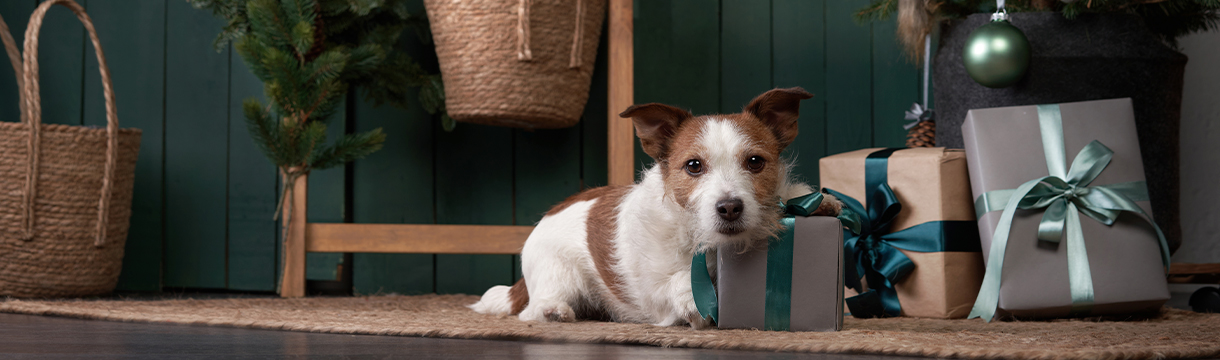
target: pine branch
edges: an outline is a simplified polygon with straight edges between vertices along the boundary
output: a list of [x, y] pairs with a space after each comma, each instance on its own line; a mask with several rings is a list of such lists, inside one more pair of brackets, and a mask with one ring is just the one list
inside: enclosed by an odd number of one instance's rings
[[899, 0], [872, 0], [869, 6], [856, 12], [853, 17], [856, 21], [862, 23], [871, 21], [888, 19], [897, 9], [898, 3]]
[[381, 149], [386, 138], [380, 127], [371, 131], [355, 134], [348, 134], [331, 146], [315, 152], [310, 161], [311, 169], [326, 169], [365, 157]]

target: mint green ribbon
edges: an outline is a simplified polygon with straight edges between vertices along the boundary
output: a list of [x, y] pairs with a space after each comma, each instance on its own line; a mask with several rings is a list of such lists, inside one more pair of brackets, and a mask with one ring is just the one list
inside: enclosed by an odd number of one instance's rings
[[1061, 113], [1058, 105], [1038, 105], [1038, 111], [1043, 147], [1049, 175], [1027, 181], [1015, 189], [994, 190], [981, 195], [976, 201], [976, 212], [979, 216], [992, 211], [1002, 210], [1001, 218], [994, 233], [983, 283], [969, 318], [981, 317], [989, 322], [994, 318], [998, 302], [1005, 253], [1016, 209], [1044, 209], [1037, 233], [1038, 240], [1056, 243], [1066, 240], [1069, 284], [1073, 315], [1084, 315], [1090, 313], [1094, 300], [1092, 278], [1079, 217], [1080, 212], [1108, 226], [1113, 224], [1122, 212], [1137, 214], [1156, 230], [1164, 267], [1169, 267], [1169, 253], [1166, 239], [1159, 228], [1135, 202], [1149, 199], [1145, 183], [1140, 181], [1090, 187], [1091, 182], [1102, 172], [1112, 159], [1113, 151], [1095, 140], [1083, 148], [1074, 159], [1070, 168], [1065, 165], [1066, 159]]
[[[810, 194], [791, 199], [778, 205], [784, 210], [785, 216], [781, 218], [782, 229], [777, 236], [768, 242], [764, 323], [764, 330], [789, 331], [791, 306], [794, 233], [796, 216], [807, 217], [817, 210], [823, 199], [823, 194], [816, 191]], [[692, 291], [697, 309], [703, 318], [716, 322], [719, 310], [716, 288], [707, 269], [706, 253], [701, 252], [695, 254], [692, 260], [691, 271]]]

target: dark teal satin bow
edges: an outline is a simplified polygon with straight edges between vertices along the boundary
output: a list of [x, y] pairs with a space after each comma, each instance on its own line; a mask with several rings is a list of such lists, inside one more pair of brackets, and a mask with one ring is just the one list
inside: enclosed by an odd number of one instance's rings
[[[826, 190], [842, 200], [846, 208], [843, 213], [850, 213], [849, 218], [857, 218], [857, 231], [845, 231], [844, 238], [845, 282], [847, 286], [859, 292], [859, 296], [847, 299], [847, 303], [853, 316], [864, 317], [900, 316], [901, 308], [893, 285], [908, 274], [914, 269], [914, 264], [909, 258], [896, 248], [894, 243], [912, 239], [905, 237], [900, 233], [890, 233], [890, 228], [894, 219], [901, 210], [901, 205], [890, 187], [882, 182], [871, 193], [868, 211], [864, 209], [863, 205], [854, 199], [832, 190]], [[866, 278], [870, 289], [864, 292], [860, 279]]]
[[1155, 229], [1159, 240], [1163, 264], [1169, 267], [1169, 253], [1166, 241], [1161, 231], [1151, 219], [1134, 201], [1148, 199], [1147, 192], [1143, 181], [1097, 186], [1089, 186], [1111, 161], [1114, 151], [1095, 140], [1085, 146], [1074, 159], [1070, 169], [1066, 171], [1061, 116], [1058, 105], [1038, 105], [1044, 151], [1050, 176], [1033, 179], [1016, 188], [988, 192], [976, 199], [976, 213], [980, 216], [991, 211], [1004, 210], [992, 239], [987, 268], [979, 294], [968, 318], [980, 317], [991, 322], [997, 307], [1005, 252], [1016, 209], [1034, 210], [1045, 209], [1036, 235], [1039, 240], [1057, 243], [1066, 238], [1069, 284], [1074, 315], [1087, 314], [1092, 307], [1094, 295], [1092, 279], [1078, 212], [1109, 226], [1113, 224], [1121, 212], [1129, 212], [1140, 216]]
[[[796, 216], [807, 217], [817, 210], [823, 199], [823, 194], [816, 192], [795, 198], [777, 204], [785, 212], [780, 222], [783, 227], [777, 237], [768, 242], [764, 330], [788, 330], [790, 322], [794, 233]], [[698, 311], [703, 318], [716, 321], [719, 309], [716, 291], [707, 268], [706, 254], [701, 252], [695, 254], [692, 260], [691, 271], [692, 291]]]

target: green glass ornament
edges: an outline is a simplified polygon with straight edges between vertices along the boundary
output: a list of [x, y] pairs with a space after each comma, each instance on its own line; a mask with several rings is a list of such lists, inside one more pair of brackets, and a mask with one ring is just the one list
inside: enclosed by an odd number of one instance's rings
[[974, 30], [967, 40], [963, 53], [963, 62], [970, 77], [978, 83], [989, 88], [1003, 88], [1013, 85], [1023, 77], [1028, 69], [1031, 53], [1029, 42], [1023, 32], [1008, 21], [1006, 13], [998, 13], [992, 17], [992, 21]]

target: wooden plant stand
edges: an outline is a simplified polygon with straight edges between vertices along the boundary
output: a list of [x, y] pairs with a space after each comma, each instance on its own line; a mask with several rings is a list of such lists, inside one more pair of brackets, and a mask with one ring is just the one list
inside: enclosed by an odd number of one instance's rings
[[[519, 254], [523, 244], [532, 230], [532, 226], [456, 225], [322, 223], [310, 223], [307, 218], [308, 180], [306, 175], [297, 178], [293, 184], [292, 196], [285, 198], [285, 209], [289, 209], [283, 224], [288, 230], [284, 240], [284, 258], [280, 296], [285, 297], [301, 297], [305, 295], [306, 252], [364, 253], [471, 254]], [[608, 101], [608, 180], [611, 185], [634, 183], [634, 138], [631, 120], [619, 118], [618, 113], [633, 104], [633, 0], [609, 0]]]

